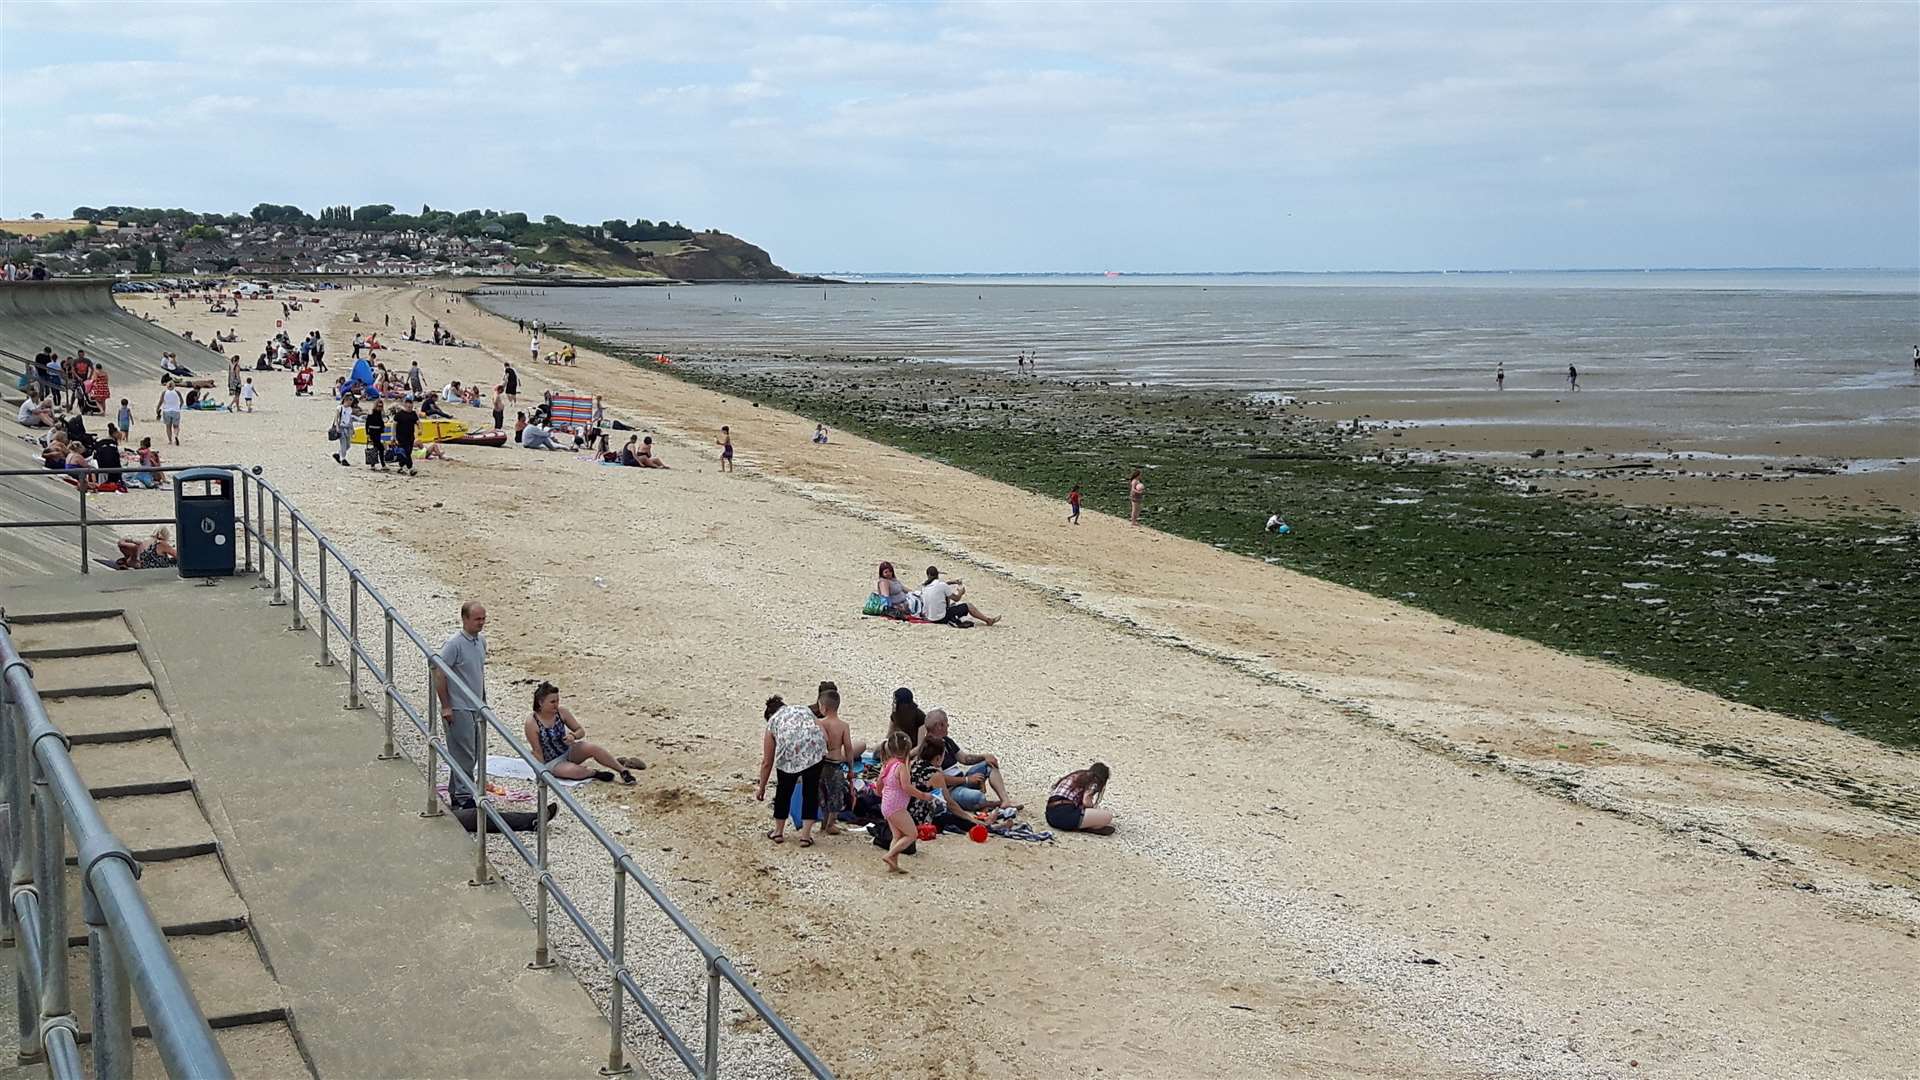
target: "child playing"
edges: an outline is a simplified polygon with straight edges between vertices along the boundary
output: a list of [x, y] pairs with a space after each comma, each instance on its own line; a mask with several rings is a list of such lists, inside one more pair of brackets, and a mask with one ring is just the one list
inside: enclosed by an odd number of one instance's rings
[[123, 398], [120, 403], [119, 410], [117, 415], [118, 427], [122, 434], [130, 437], [133, 418], [129, 401]]
[[722, 448], [720, 458], [722, 472], [732, 472], [734, 451], [731, 441], [729, 426], [723, 425], [721, 430], [722, 436], [718, 443]]
[[[124, 483], [130, 487], [154, 488], [162, 485], [164, 481], [158, 473], [148, 471], [124, 474]], [[152, 447], [150, 438], [144, 436], [140, 441], [137, 457], [139, 465], [144, 469], [156, 469], [160, 464], [160, 459], [157, 453]]]
[[1081, 509], [1081, 492], [1078, 484], [1072, 486], [1068, 496], [1069, 508], [1069, 524], [1078, 525]]
[[245, 380], [240, 397], [245, 406], [245, 411], [249, 413], [254, 412], [253, 403], [256, 397], [256, 390], [250, 377]]
[[891, 872], [905, 873], [898, 863], [898, 856], [918, 839], [917, 827], [908, 810], [910, 800], [932, 801], [932, 795], [910, 782], [908, 760], [913, 748], [913, 742], [904, 731], [895, 729], [888, 737], [884, 750], [884, 762], [879, 782], [882, 815], [891, 831], [892, 843], [883, 861]]
[[828, 433], [823, 424], [817, 423], [815, 432], [812, 441], [816, 444], [826, 444], [828, 441]]

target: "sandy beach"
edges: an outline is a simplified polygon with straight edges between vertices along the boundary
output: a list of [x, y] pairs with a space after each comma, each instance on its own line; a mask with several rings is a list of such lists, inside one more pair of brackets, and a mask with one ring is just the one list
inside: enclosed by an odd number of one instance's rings
[[[1920, 963], [1920, 757], [1437, 616], [1096, 514], [1069, 530], [1055, 502], [851, 436], [811, 445], [813, 424], [582, 349], [577, 369], [528, 364], [526, 339], [456, 294], [399, 286], [326, 292], [287, 328], [324, 330], [331, 365], [344, 374], [353, 331], [381, 331], [388, 367], [491, 386], [511, 359], [530, 397], [562, 385], [605, 396], [608, 412], [653, 435], [669, 471], [609, 469], [569, 454], [460, 446], [410, 479], [335, 465], [323, 437], [332, 403], [293, 398], [286, 374], [262, 373], [256, 414], [190, 414], [175, 461], [256, 461], [376, 577], [438, 609], [410, 613], [429, 637], [449, 632], [460, 596], [488, 602], [496, 698], [518, 702], [528, 679], [553, 679], [595, 738], [649, 760], [636, 793], [589, 785], [586, 796], [635, 848], [656, 851], [659, 879], [843, 1076], [1125, 1076], [1898, 1076], [1920, 1061], [1910, 976]], [[1096, 759], [1113, 766], [1114, 838], [1067, 835], [1048, 845], [942, 837], [890, 879], [864, 835], [772, 847], [752, 788], [766, 695], [804, 699], [821, 678], [839, 681], [857, 738], [879, 735], [894, 686], [952, 708], [961, 745], [1000, 756], [1013, 795], [1036, 809], [1054, 778]], [[858, 609], [880, 560], [958, 575], [1005, 625], [964, 631], [862, 618]], [[249, 360], [281, 316], [278, 303], [251, 302], [238, 320], [131, 296], [124, 305], [180, 330], [238, 329]], [[454, 349], [404, 341], [407, 319], [442, 320], [476, 347]], [[714, 439], [731, 425], [740, 471], [719, 474]], [[157, 435], [150, 404], [118, 384], [142, 418], [133, 435]]]

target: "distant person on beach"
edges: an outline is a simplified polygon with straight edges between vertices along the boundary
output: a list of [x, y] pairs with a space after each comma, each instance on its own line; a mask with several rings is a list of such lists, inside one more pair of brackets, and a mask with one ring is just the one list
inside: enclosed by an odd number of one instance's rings
[[1280, 535], [1290, 534], [1291, 530], [1290, 526], [1277, 513], [1271, 515], [1267, 520], [1264, 531], [1269, 534]]
[[883, 861], [890, 872], [906, 872], [898, 865], [898, 857], [918, 839], [917, 826], [908, 808], [912, 801], [932, 801], [932, 794], [910, 782], [911, 768], [908, 760], [913, 754], [914, 745], [904, 733], [896, 731], [890, 735], [884, 747], [882, 771], [878, 782], [881, 813], [891, 833], [891, 843]]
[[765, 801], [769, 773], [778, 773], [772, 810], [773, 825], [767, 836], [774, 844], [782, 843], [795, 787], [801, 791], [801, 827], [799, 845], [812, 846], [815, 820], [819, 815], [820, 781], [827, 752], [826, 735], [811, 708], [786, 705], [781, 697], [775, 695], [766, 701], [761, 760], [755, 794], [756, 801]]
[[250, 413], [254, 412], [254, 405], [257, 395], [252, 379], [247, 377], [242, 387], [240, 397], [246, 412]]
[[1046, 805], [1045, 818], [1050, 828], [1061, 831], [1078, 831], [1109, 835], [1113, 832], [1113, 813], [1098, 806], [1110, 777], [1110, 771], [1104, 763], [1095, 762], [1088, 768], [1070, 773], [1060, 779], [1050, 790]]
[[123, 539], [116, 542], [121, 556], [115, 567], [121, 569], [155, 569], [175, 565], [178, 557], [177, 551], [170, 542], [169, 530], [163, 525], [145, 540]]
[[1129, 482], [1130, 523], [1138, 527], [1146, 486], [1142, 478], [1141, 470], [1135, 468]]
[[965, 814], [1006, 806], [1019, 806], [1008, 801], [998, 759], [993, 754], [966, 753], [949, 735], [949, 713], [942, 707], [937, 706], [927, 711], [920, 741], [922, 745], [934, 744], [940, 748], [939, 766], [949, 779], [946, 785], [946, 801], [953, 812]]
[[1505, 378], [1504, 363], [1502, 362], [1497, 366], [1495, 378], [1497, 390], [1503, 390]]
[[[559, 689], [552, 683], [542, 681], [533, 692], [533, 711], [523, 724], [528, 746], [534, 749], [549, 773], [561, 779], [612, 781], [616, 773], [623, 784], [631, 786], [637, 782], [631, 770], [637, 766], [638, 758], [616, 758], [603, 748], [585, 740], [584, 729], [572, 714], [560, 704]], [[589, 767], [589, 762], [596, 763], [611, 771], [602, 772]]]
[[386, 425], [386, 416], [382, 403], [376, 399], [372, 404], [363, 424], [366, 438], [366, 462], [370, 469], [377, 468], [381, 472], [389, 471], [384, 450], [384, 440]]
[[822, 423], [817, 423], [815, 432], [812, 438], [813, 443], [821, 445], [827, 444], [829, 440], [827, 430]]
[[1579, 375], [1576, 367], [1571, 363], [1568, 368], [1568, 374], [1570, 389], [1576, 391], [1580, 390], [1579, 383]]
[[[479, 709], [486, 701], [485, 668], [487, 647], [483, 631], [487, 620], [486, 607], [470, 599], [460, 606], [461, 627], [442, 645], [438, 658], [446, 669], [434, 665], [431, 680], [436, 694], [449, 754], [455, 769], [470, 779], [474, 774], [480, 717]], [[453, 809], [474, 809], [473, 795], [450, 779], [447, 786]], [[456, 701], [447, 671], [463, 690]]]
[[509, 405], [517, 408], [519, 381], [518, 373], [509, 361], [504, 366], [502, 386]]
[[1068, 519], [1070, 524], [1077, 525], [1080, 519], [1082, 499], [1079, 485], [1072, 486], [1068, 495], [1069, 513]]
[[642, 445], [636, 455], [636, 459], [640, 466], [646, 468], [665, 469], [669, 467], [654, 454], [651, 436], [647, 436], [642, 439]]
[[1914, 354], [1913, 361], [1915, 370], [1920, 371], [1920, 345], [1915, 345], [1913, 349]]
[[951, 582], [942, 580], [937, 566], [928, 566], [926, 573], [926, 581], [919, 592], [923, 617], [930, 622], [961, 626], [967, 625], [964, 620], [971, 618], [989, 626], [997, 624], [1001, 618], [988, 615], [974, 604], [961, 600], [966, 594], [965, 586], [957, 579]]
[[722, 472], [732, 472], [734, 452], [729, 426], [723, 425], [718, 443], [721, 447], [720, 458], [720, 468]]
[[356, 419], [353, 394], [347, 393], [342, 395], [334, 424], [334, 436], [338, 445], [333, 456], [340, 465], [350, 467], [348, 456], [351, 450], [352, 436]]
[[506, 403], [503, 387], [497, 383], [491, 405], [493, 424], [494, 430], [504, 430], [504, 415]]
[[396, 405], [392, 418], [394, 431], [391, 446], [399, 471], [409, 476], [417, 475], [412, 458], [419, 416], [414, 407], [412, 397], [408, 396]]

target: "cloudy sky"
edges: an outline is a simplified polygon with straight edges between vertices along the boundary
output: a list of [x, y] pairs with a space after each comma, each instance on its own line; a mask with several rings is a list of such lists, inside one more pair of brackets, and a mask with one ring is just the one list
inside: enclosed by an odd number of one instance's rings
[[978, 4], [69, 4], [10, 2], [0, 7], [0, 215], [117, 203], [244, 211], [256, 202], [510, 208], [576, 220], [662, 218], [739, 233], [794, 270], [942, 271], [1360, 269], [1733, 265], [1915, 266], [1920, 260], [1920, 6], [1913, 3], [1492, 5]]

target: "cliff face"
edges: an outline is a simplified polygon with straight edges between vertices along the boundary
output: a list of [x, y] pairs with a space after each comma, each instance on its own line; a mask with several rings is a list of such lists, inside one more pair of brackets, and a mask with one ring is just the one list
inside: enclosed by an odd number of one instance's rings
[[774, 281], [798, 280], [795, 276], [774, 263], [766, 251], [734, 236], [717, 232], [703, 232], [686, 241], [652, 243], [633, 246], [652, 249], [638, 253], [642, 266], [668, 277], [689, 281], [735, 280]]

